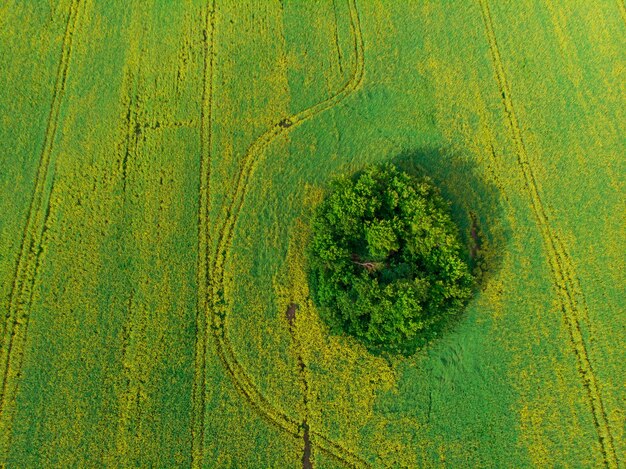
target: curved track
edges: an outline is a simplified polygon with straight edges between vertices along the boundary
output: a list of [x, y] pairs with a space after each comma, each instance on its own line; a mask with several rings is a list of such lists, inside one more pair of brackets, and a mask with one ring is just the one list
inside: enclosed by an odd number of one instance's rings
[[[199, 268], [206, 268], [206, 272], [199, 273], [201, 294], [198, 303], [202, 308], [197, 319], [198, 335], [196, 350], [196, 371], [193, 396], [194, 422], [192, 437], [193, 443], [193, 466], [202, 466], [205, 411], [206, 375], [207, 329], [213, 337], [220, 361], [238, 391], [255, 411], [269, 423], [294, 436], [302, 436], [301, 424], [276, 407], [263, 396], [240, 363], [229, 340], [227, 328], [228, 303], [224, 293], [225, 267], [229, 259], [230, 248], [238, 218], [246, 199], [251, 178], [270, 144], [279, 137], [285, 135], [303, 123], [335, 106], [352, 94], [362, 83], [364, 72], [363, 41], [356, 1], [348, 0], [356, 65], [350, 78], [335, 94], [295, 114], [287, 116], [277, 122], [251, 144], [243, 157], [240, 170], [236, 178], [235, 187], [229, 199], [223, 223], [218, 231], [217, 248], [213, 259], [209, 261], [208, 235], [208, 183], [206, 174], [201, 175], [201, 214], [199, 218], [201, 231], [206, 230], [201, 236]], [[318, 432], [310, 430], [311, 443], [331, 457], [350, 467], [369, 467], [368, 462]], [[208, 173], [208, 167], [203, 162], [203, 172]], [[212, 44], [207, 49], [212, 57]], [[212, 19], [209, 30], [213, 31]]]

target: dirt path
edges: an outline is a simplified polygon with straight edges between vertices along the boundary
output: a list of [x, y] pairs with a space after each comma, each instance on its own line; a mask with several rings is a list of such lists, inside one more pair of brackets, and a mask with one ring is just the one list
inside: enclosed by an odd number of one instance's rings
[[304, 396], [303, 398], [305, 410], [305, 414], [301, 426], [303, 431], [304, 447], [302, 461], [302, 465], [303, 469], [312, 469], [313, 466], [311, 460], [311, 442], [309, 433], [308, 416], [308, 382], [306, 376], [306, 366], [303, 360], [301, 350], [302, 350], [301, 345], [295, 333], [295, 322], [298, 305], [294, 303], [291, 303], [286, 312], [286, 317], [289, 323], [289, 330], [297, 349], [297, 360], [300, 372], [300, 377], [302, 381], [304, 389]]

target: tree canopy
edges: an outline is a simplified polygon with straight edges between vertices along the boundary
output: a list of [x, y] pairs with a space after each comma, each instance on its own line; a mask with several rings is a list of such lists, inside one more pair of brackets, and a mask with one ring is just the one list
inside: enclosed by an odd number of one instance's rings
[[334, 181], [329, 192], [318, 208], [313, 219], [313, 234], [308, 253], [313, 294], [322, 316], [334, 330], [339, 328], [361, 340], [370, 349], [394, 352], [409, 353], [428, 341], [451, 318], [458, 315], [472, 295], [473, 278], [465, 261], [457, 227], [449, 215], [449, 206], [428, 178], [412, 176], [390, 164], [369, 166], [352, 177], [344, 176]]

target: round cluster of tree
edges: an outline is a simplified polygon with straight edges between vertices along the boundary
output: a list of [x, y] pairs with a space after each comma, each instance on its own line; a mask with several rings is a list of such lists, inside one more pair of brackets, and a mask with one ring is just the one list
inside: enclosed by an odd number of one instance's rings
[[412, 176], [390, 164], [370, 166], [352, 177], [343, 177], [335, 180], [327, 196], [318, 208], [313, 220], [313, 236], [308, 253], [314, 297], [325, 320], [335, 329], [340, 328], [359, 339], [372, 350], [409, 353], [433, 337], [449, 319], [459, 314], [472, 295], [473, 279], [464, 257], [458, 231], [449, 214], [449, 206], [428, 178]]

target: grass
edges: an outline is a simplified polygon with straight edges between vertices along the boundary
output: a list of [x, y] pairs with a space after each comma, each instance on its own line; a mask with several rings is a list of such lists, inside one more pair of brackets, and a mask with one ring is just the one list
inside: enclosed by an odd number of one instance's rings
[[[484, 0], [395, 4], [361, 0], [258, 2], [106, 2], [62, 0], [55, 2], [8, 2], [0, 8], [0, 51], [9, 61], [0, 70], [0, 194], [0, 386], [0, 466], [294, 467], [302, 464], [307, 430], [313, 467], [449, 467], [620, 466], [626, 459], [624, 364], [621, 345], [626, 341], [621, 286], [625, 283], [622, 250], [626, 236], [619, 215], [624, 212], [624, 79], [626, 11], [621, 1], [553, 2]], [[337, 174], [389, 159], [421, 167], [440, 184], [468, 241], [475, 222], [491, 267], [464, 316], [445, 336], [409, 359], [374, 357], [351, 338], [328, 335], [310, 299], [304, 257], [310, 215], [327, 182]], [[291, 304], [298, 305], [291, 325], [286, 315]]]

